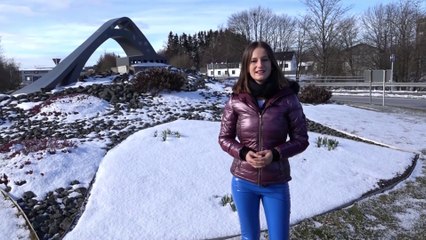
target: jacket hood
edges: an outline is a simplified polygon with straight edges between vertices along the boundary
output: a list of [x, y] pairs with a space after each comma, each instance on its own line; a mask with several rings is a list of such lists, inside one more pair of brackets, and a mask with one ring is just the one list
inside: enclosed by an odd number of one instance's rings
[[298, 94], [300, 90], [300, 86], [298, 82], [291, 80], [289, 80], [289, 87], [294, 93], [295, 94], [297, 95]]

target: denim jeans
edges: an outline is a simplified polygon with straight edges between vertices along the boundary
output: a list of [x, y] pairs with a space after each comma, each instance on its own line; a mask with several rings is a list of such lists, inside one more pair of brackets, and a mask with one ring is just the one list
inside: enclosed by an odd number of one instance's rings
[[279, 184], [274, 184], [266, 186], [261, 186], [233, 176], [232, 181], [232, 192], [233, 200], [236, 206], [239, 218], [241, 230], [241, 239], [246, 240], [258, 240], [260, 237], [260, 222], [259, 218], [260, 202], [262, 203], [265, 213], [268, 229], [268, 234], [269, 240], [284, 240], [289, 239], [290, 202], [289, 183]]

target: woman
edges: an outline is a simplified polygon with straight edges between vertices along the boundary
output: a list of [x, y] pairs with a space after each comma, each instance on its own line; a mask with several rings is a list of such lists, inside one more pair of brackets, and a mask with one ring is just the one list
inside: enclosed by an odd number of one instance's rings
[[304, 151], [309, 146], [306, 121], [301, 105], [296, 94], [289, 86], [289, 81], [285, 79], [278, 65], [271, 48], [266, 42], [252, 42], [243, 52], [240, 76], [233, 88], [233, 93], [224, 108], [219, 136], [219, 143], [222, 149], [234, 158], [231, 168], [232, 177], [232, 195], [239, 216], [242, 239], [259, 239], [260, 235], [259, 208], [261, 200], [265, 211], [270, 240], [289, 239], [290, 199], [288, 182], [291, 178], [290, 173], [289, 158]]

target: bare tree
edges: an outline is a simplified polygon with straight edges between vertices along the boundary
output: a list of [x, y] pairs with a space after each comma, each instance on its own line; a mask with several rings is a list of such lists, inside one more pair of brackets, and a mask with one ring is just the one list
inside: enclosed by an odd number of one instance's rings
[[249, 41], [253, 41], [252, 35], [253, 23], [252, 17], [248, 11], [241, 11], [243, 12], [232, 14], [228, 19], [228, 28], [237, 33], [239, 33], [245, 36]]
[[410, 81], [410, 73], [415, 72], [415, 54], [416, 22], [421, 16], [420, 0], [405, 0], [398, 3], [392, 3], [386, 5], [380, 4], [368, 9], [363, 18], [363, 23], [365, 27], [365, 31], [364, 40], [375, 47], [379, 49], [379, 54], [376, 58], [377, 67], [383, 69], [389, 69], [391, 64], [390, 59], [391, 54], [396, 54], [395, 71], [394, 78], [398, 81]]
[[419, 18], [420, 14], [419, 10], [420, 8], [420, 2], [417, 0], [405, 0], [407, 1], [402, 1], [394, 5], [392, 5], [395, 10], [395, 14], [393, 18], [392, 24], [396, 30], [396, 34], [395, 39], [396, 45], [393, 50], [397, 57], [396, 68], [396, 76], [399, 81], [410, 81], [410, 75], [416, 71], [415, 66], [415, 51], [416, 29], [416, 23]]
[[395, 34], [391, 22], [392, 11], [391, 7], [380, 4], [366, 10], [368, 11], [363, 15], [364, 35], [364, 41], [369, 44], [377, 48], [379, 53], [374, 58], [374, 63], [376, 68], [382, 69], [386, 69], [390, 66], [389, 59], [391, 48], [393, 40]]
[[302, 16], [301, 18], [297, 20], [296, 39], [296, 57], [297, 65], [296, 76], [296, 80], [299, 80], [301, 74], [302, 68], [302, 62], [307, 62], [306, 53], [307, 41], [306, 32], [307, 26], [306, 28], [307, 18], [306, 16]]
[[274, 19], [275, 24], [272, 25], [272, 30], [270, 34], [271, 37], [269, 41], [274, 48], [274, 50], [283, 51], [289, 51], [291, 47], [293, 47], [296, 42], [296, 37], [294, 33], [296, 29], [297, 23], [297, 19], [284, 14], [280, 16], [275, 16]]
[[344, 60], [348, 68], [351, 75], [356, 75], [358, 68], [356, 58], [357, 53], [353, 52], [355, 51], [354, 47], [359, 43], [358, 32], [359, 34], [359, 28], [358, 28], [356, 19], [353, 15], [352, 17], [348, 17], [342, 20], [342, 22], [340, 23], [338, 31], [340, 32], [340, 44], [343, 49], [343, 53], [341, 56]]
[[281, 51], [287, 50], [295, 43], [295, 38], [293, 34], [295, 27], [295, 19], [284, 14], [279, 16], [273, 13], [271, 9], [263, 8], [259, 6], [259, 7], [233, 14], [228, 19], [227, 27], [236, 33], [244, 35], [250, 41], [264, 41], [269, 43], [274, 50]]
[[259, 6], [259, 7], [251, 9], [248, 11], [243, 11], [232, 15], [228, 19], [228, 28], [233, 30], [235, 32], [245, 35], [249, 41], [267, 41], [268, 33], [274, 15], [271, 10], [267, 8], [263, 8]]
[[338, 66], [332, 62], [337, 55], [338, 57], [339, 45], [339, 36], [338, 27], [344, 14], [350, 9], [342, 7], [341, 0], [304, 0], [304, 2], [307, 7], [307, 16], [306, 14], [307, 21], [305, 30], [307, 34], [312, 52], [318, 65], [320, 74], [324, 75], [333, 74], [336, 70], [332, 67]]

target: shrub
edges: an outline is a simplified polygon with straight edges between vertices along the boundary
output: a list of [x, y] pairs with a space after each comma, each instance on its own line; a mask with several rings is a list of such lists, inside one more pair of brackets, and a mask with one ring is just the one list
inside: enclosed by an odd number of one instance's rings
[[324, 87], [321, 87], [311, 84], [304, 87], [303, 87], [301, 91], [299, 96], [301, 103], [318, 104], [325, 103], [331, 98], [332, 94], [331, 92]]
[[46, 150], [50, 153], [54, 154], [58, 150], [62, 150], [69, 151], [69, 148], [77, 147], [76, 143], [69, 140], [61, 140], [53, 138], [46, 138], [42, 139], [31, 139], [19, 141], [12, 141], [3, 145], [0, 145], [0, 153], [10, 153], [4, 157], [11, 158], [19, 154], [27, 155], [32, 152], [38, 152], [36, 151]]
[[185, 78], [180, 74], [171, 72], [166, 69], [149, 69], [139, 73], [134, 79], [133, 82], [134, 90], [141, 93], [145, 93], [149, 92], [155, 96], [160, 92], [164, 90], [177, 91], [181, 90], [182, 87], [185, 82]]

